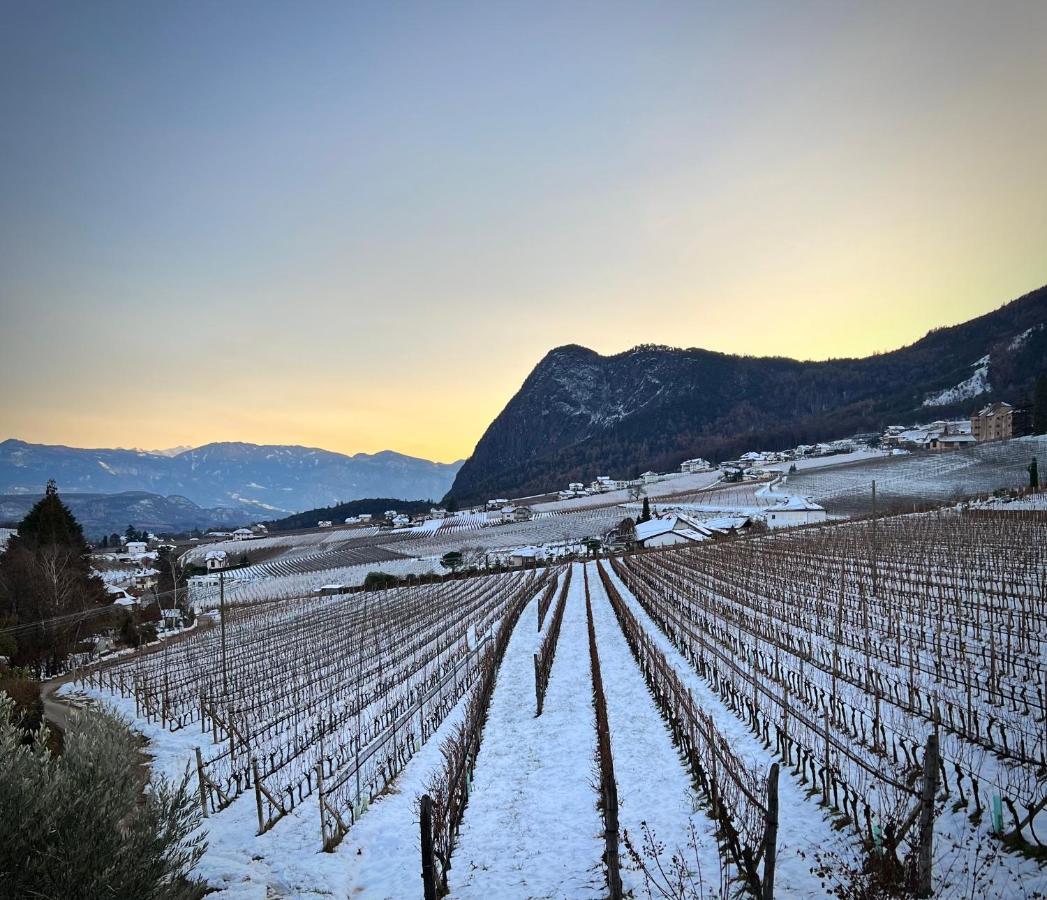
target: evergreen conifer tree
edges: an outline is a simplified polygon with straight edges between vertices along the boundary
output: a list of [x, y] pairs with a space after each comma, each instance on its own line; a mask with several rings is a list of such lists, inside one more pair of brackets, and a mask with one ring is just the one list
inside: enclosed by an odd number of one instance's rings
[[17, 625], [36, 624], [36, 628], [19, 631], [13, 661], [17, 665], [35, 668], [37, 675], [59, 671], [64, 660], [81, 636], [89, 632], [92, 625], [102, 623], [89, 621], [89, 616], [70, 615], [88, 613], [105, 601], [104, 586], [92, 573], [88, 555], [90, 549], [80, 525], [59, 497], [56, 483], [52, 480], [47, 483], [44, 497], [34, 505], [19, 525], [0, 558], [0, 616]]

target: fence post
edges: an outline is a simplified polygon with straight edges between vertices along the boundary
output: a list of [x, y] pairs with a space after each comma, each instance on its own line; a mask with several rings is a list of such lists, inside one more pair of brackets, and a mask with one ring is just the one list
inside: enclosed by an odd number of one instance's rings
[[767, 785], [767, 807], [764, 840], [764, 871], [762, 885], [762, 900], [773, 900], [774, 890], [774, 878], [776, 858], [776, 846], [778, 826], [778, 788], [779, 766], [775, 762], [771, 767]]
[[920, 897], [929, 897], [932, 893], [932, 857], [935, 796], [937, 792], [939, 763], [938, 740], [937, 732], [932, 732], [928, 737], [925, 749], [919, 823], [916, 894]]
[[205, 787], [204, 783], [202, 758], [200, 748], [196, 746], [195, 752], [198, 776], [200, 801], [203, 817], [207, 818], [209, 814], [208, 812]]
[[258, 834], [261, 835], [264, 830], [263, 808], [261, 791], [257, 763], [256, 759], [252, 758], [251, 761], [252, 774], [254, 782], [258, 822], [259, 829]]
[[325, 811], [325, 804], [323, 786], [323, 776], [322, 761], [316, 765], [317, 777], [317, 785], [318, 807], [321, 823], [322, 848], [325, 852], [329, 850]]
[[829, 717], [828, 706], [824, 713], [824, 767], [823, 800], [825, 805], [829, 806], [829, 789], [830, 767], [830, 742]]
[[420, 806], [420, 816], [422, 871], [421, 875], [424, 888], [424, 900], [437, 900], [437, 892], [433, 859], [432, 830], [432, 801], [430, 795], [426, 794], [421, 797]]
[[536, 708], [536, 716], [542, 715], [542, 693], [540, 685], [540, 666], [538, 654], [536, 652], [533, 657], [535, 680]]

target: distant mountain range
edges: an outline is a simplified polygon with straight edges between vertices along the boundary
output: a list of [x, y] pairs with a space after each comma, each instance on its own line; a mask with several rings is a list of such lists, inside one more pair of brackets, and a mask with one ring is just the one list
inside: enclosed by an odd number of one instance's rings
[[439, 498], [447, 492], [461, 463], [441, 464], [388, 451], [350, 456], [315, 448], [241, 443], [215, 443], [175, 453], [114, 449], [89, 449], [33, 444], [11, 439], [0, 442], [0, 494], [39, 496], [50, 477], [57, 481], [61, 495], [145, 492], [179, 503], [183, 502], [220, 510], [239, 510], [240, 518], [260, 519], [367, 497]]
[[[240, 526], [251, 520], [250, 513], [243, 508], [203, 508], [182, 496], [164, 496], [147, 492], [136, 491], [109, 494], [62, 492], [61, 497], [83, 527], [88, 539], [98, 539], [102, 536], [114, 533], [123, 534], [128, 524], [159, 534]], [[0, 525], [17, 524], [39, 498], [39, 494], [0, 494]]]
[[1036, 376], [1047, 371], [1047, 288], [1041, 288], [992, 312], [957, 326], [937, 329], [910, 346], [866, 358], [805, 362], [784, 358], [761, 358], [647, 345], [608, 357], [577, 345], [558, 347], [541, 360], [502, 412], [493, 421], [460, 471], [447, 498], [467, 504], [496, 496], [523, 496], [565, 486], [570, 481], [589, 481], [599, 474], [630, 478], [649, 468], [663, 472], [696, 455], [720, 461], [751, 449], [777, 449], [881, 428], [896, 422], [932, 421], [947, 415], [965, 415], [992, 398], [1018, 403], [1030, 396]]

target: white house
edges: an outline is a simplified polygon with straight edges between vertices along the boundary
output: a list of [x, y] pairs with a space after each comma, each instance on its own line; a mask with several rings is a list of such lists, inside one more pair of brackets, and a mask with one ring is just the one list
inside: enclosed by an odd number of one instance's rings
[[695, 458], [682, 462], [680, 468], [682, 473], [689, 474], [699, 472], [711, 471], [713, 467], [709, 462], [701, 458]]
[[578, 482], [573, 482], [568, 484], [568, 490], [575, 493], [583, 492], [585, 489], [584, 483]]
[[651, 484], [656, 483], [662, 480], [660, 475], [652, 471], [649, 471], [642, 474], [641, 477], [644, 484]]
[[366, 513], [360, 513], [356, 518], [358, 522], [365, 523], [369, 523], [372, 519], [372, 514]]
[[431, 508], [428, 517], [430, 519], [445, 519], [448, 514], [447, 510], [443, 508]]
[[534, 565], [544, 555], [540, 549], [532, 546], [528, 547], [518, 548], [509, 552], [508, 556], [511, 565], [517, 567], [522, 567]]
[[254, 538], [254, 532], [248, 528], [239, 528], [233, 531], [232, 536], [234, 540], [248, 540]]
[[145, 542], [137, 541], [128, 541], [125, 546], [128, 555], [132, 557], [139, 557], [144, 555], [147, 551], [147, 545]]
[[673, 515], [665, 518], [653, 518], [635, 526], [636, 543], [646, 548], [678, 545], [695, 543], [706, 540], [708, 536], [680, 516]]
[[148, 590], [157, 585], [158, 581], [159, 571], [153, 568], [145, 568], [135, 573], [132, 577], [134, 587], [139, 590]]
[[317, 528], [330, 528], [333, 524], [331, 520], [320, 520], [317, 524]]
[[227, 566], [227, 555], [225, 551], [219, 550], [209, 550], [205, 556], [205, 566], [209, 571], [223, 569]]
[[789, 496], [776, 505], [768, 508], [766, 512], [766, 521], [769, 528], [776, 528], [791, 527], [827, 521], [827, 515], [825, 509], [807, 498], [795, 496]]

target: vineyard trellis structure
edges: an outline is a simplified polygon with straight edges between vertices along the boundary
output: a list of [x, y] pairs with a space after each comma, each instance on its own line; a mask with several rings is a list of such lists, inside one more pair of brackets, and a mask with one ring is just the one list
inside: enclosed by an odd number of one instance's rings
[[918, 824], [928, 735], [935, 735], [936, 784], [959, 809], [967, 809], [974, 829], [986, 809], [1007, 808], [1010, 822], [994, 821], [997, 834], [1044, 845], [1037, 820], [1047, 804], [1047, 564], [1042, 551], [1047, 530], [1044, 522], [981, 514], [934, 513], [807, 530], [672, 552], [638, 554], [611, 561], [615, 572], [644, 609], [724, 701], [788, 765], [820, 791], [824, 803], [842, 812], [869, 848], [884, 846], [892, 852], [906, 841], [914, 853], [921, 851]]
[[196, 754], [200, 801], [205, 817], [219, 813], [245, 791], [254, 790], [259, 834], [271, 828], [305, 798], [319, 791], [322, 845], [329, 850], [423, 744], [476, 681], [489, 644], [507, 615], [544, 585], [545, 571], [512, 573], [336, 598], [305, 598], [266, 607], [227, 608], [226, 692], [223, 686], [221, 639], [217, 629], [200, 631], [158, 653], [140, 655], [82, 677], [89, 682], [135, 700], [138, 715], [174, 731], [196, 726], [211, 736], [211, 749]]

